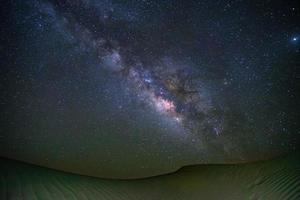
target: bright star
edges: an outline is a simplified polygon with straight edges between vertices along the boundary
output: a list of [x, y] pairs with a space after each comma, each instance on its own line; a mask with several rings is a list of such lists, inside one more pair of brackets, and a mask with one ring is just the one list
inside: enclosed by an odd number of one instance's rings
[[294, 42], [294, 43], [299, 41], [299, 37], [297, 36], [293, 36], [295, 37], [292, 37], [291, 41]]

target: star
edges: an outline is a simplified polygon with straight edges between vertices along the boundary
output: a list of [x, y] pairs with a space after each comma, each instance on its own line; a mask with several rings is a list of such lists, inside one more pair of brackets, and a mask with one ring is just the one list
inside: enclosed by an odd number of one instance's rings
[[294, 36], [291, 38], [291, 42], [295, 44], [297, 44], [299, 41], [299, 36]]

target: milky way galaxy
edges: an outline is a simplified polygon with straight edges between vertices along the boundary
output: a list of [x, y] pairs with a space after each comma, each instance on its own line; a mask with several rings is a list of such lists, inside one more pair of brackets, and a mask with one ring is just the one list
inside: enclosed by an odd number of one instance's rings
[[299, 85], [299, 43], [297, 39], [300, 33], [299, 20], [299, 6], [297, 1], [247, 1], [239, 0], [225, 1], [172, 1], [146, 0], [142, 1], [98, 0], [37, 0], [23, 1], [19, 0], [4, 4], [1, 54], [5, 56], [1, 61], [1, 86], [2, 94], [0, 98], [2, 114], [1, 120], [0, 151], [3, 156], [54, 168], [88, 175], [92, 173], [103, 177], [140, 177], [172, 171], [183, 165], [205, 163], [226, 163], [252, 161], [268, 158], [297, 149], [299, 145]]

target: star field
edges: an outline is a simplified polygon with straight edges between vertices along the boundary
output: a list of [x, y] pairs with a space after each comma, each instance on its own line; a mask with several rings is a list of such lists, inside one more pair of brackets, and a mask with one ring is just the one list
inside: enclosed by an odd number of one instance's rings
[[1, 85], [2, 94], [0, 98], [2, 114], [1, 119], [0, 148], [1, 155], [52, 167], [87, 174], [94, 172], [100, 176], [131, 177], [158, 174], [172, 170], [186, 164], [243, 162], [264, 159], [297, 149], [299, 145], [299, 90], [300, 85], [299, 58], [300, 11], [298, 1], [248, 1], [244, 0], [220, 1], [173, 1], [145, 0], [139, 1], [97, 0], [54, 0], [13, 1], [2, 6], [4, 11], [1, 34]]

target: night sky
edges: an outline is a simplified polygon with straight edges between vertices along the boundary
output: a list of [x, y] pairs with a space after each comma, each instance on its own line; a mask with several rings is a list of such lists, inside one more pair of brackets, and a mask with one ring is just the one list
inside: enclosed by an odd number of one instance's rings
[[51, 0], [47, 1], [29, 0], [18, 0], [1, 3], [0, 109], [0, 155], [62, 170], [104, 177], [135, 177], [159, 174], [174, 170], [184, 165], [210, 163], [235, 163], [265, 159], [298, 149], [300, 139], [300, 105], [300, 6], [297, 0], [270, 1], [222, 0], [175, 1], [147, 0]]

